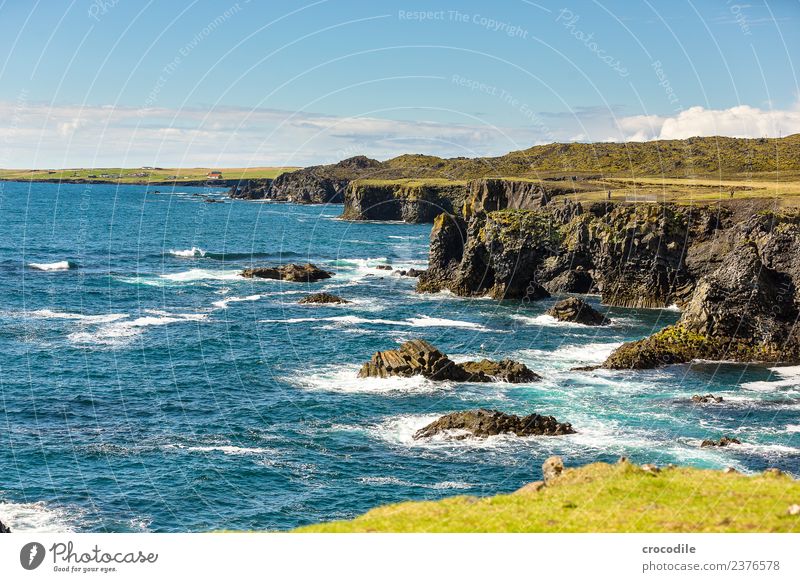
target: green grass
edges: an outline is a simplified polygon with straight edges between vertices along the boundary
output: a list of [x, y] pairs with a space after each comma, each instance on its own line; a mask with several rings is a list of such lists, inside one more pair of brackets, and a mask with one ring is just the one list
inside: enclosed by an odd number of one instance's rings
[[800, 515], [788, 515], [788, 506], [800, 503], [800, 483], [785, 475], [760, 474], [752, 476], [691, 468], [666, 468], [653, 475], [635, 465], [625, 462], [614, 465], [598, 463], [575, 469], [567, 469], [557, 480], [541, 490], [482, 498], [460, 496], [432, 502], [408, 502], [375, 509], [351, 521], [340, 521], [300, 528], [299, 532], [640, 532], [800, 532]]
[[258, 167], [256, 168], [157, 168], [153, 169], [135, 168], [114, 168], [38, 170], [24, 170], [6, 169], [0, 170], [0, 179], [24, 181], [32, 180], [63, 181], [74, 181], [78, 180], [95, 181], [112, 181], [120, 183], [174, 182], [178, 183], [205, 180], [209, 171], [221, 171], [224, 179], [263, 178], [275, 178], [280, 174], [298, 168], [270, 167]]
[[466, 184], [467, 180], [452, 180], [445, 178], [412, 178], [390, 179], [376, 179], [366, 178], [356, 180], [354, 184], [365, 186], [396, 186], [406, 188], [418, 188], [430, 186], [462, 186]]

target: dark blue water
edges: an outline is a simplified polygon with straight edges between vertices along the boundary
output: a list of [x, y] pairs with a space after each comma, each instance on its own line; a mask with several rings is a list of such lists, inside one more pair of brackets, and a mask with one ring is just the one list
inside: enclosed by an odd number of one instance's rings
[[[139, 186], [4, 184], [0, 217], [0, 519], [17, 529], [100, 531], [200, 531], [220, 529], [284, 529], [315, 522], [352, 517], [380, 504], [461, 494], [485, 495], [510, 491], [540, 476], [540, 463], [551, 454], [561, 454], [569, 466], [626, 455], [638, 462], [677, 463], [755, 471], [775, 465], [800, 475], [800, 369], [701, 363], [647, 372], [570, 372], [571, 367], [601, 362], [621, 341], [642, 337], [678, 319], [677, 311], [610, 309], [615, 325], [597, 330], [556, 323], [543, 314], [552, 300], [533, 305], [413, 293], [414, 281], [374, 266], [425, 267], [430, 225], [339, 222], [340, 207], [239, 202], [203, 203], [209, 192], [192, 188], [158, 194]], [[431, 383], [422, 379], [358, 380], [357, 368], [375, 352], [416, 336], [430, 341], [455, 358], [510, 357], [524, 361], [545, 379], [530, 385]], [[415, 442], [411, 434], [441, 413], [488, 406], [515, 413], [546, 412], [573, 424], [579, 434], [564, 437]], [[336, 272], [332, 279], [311, 285], [239, 278], [236, 273], [249, 265], [310, 261]], [[296, 302], [309, 291], [328, 290], [353, 301], [343, 306], [300, 306]], [[718, 450], [699, 449], [700, 439], [734, 435], [746, 444]], [[723, 395], [723, 405], [695, 406], [688, 400], [694, 393]]]

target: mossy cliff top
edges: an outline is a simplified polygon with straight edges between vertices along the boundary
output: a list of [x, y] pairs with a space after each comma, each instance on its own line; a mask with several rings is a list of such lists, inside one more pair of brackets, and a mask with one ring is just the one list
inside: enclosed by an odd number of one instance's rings
[[800, 515], [792, 515], [788, 508], [800, 502], [800, 482], [773, 469], [754, 476], [684, 467], [658, 469], [647, 465], [640, 467], [628, 462], [613, 464], [597, 463], [574, 469], [566, 469], [545, 486], [539, 482], [531, 484], [512, 494], [482, 498], [462, 496], [429, 502], [408, 502], [375, 509], [351, 521], [341, 521], [300, 528], [300, 532], [662, 532], [800, 532]]

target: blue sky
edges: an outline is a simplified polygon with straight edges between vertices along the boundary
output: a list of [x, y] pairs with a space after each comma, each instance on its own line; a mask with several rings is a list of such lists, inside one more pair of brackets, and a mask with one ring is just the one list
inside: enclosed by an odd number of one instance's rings
[[0, 167], [38, 167], [109, 165], [261, 165], [327, 162], [360, 152], [383, 159], [407, 151], [446, 155], [491, 155], [553, 141], [614, 141], [715, 134], [753, 136], [800, 131], [798, 76], [793, 58], [800, 61], [800, 1], [744, 2], [721, 0], [657, 2], [527, 1], [362, 2], [335, 0], [313, 2], [243, 1], [150, 2], [129, 0], [7, 1], [0, 3], [0, 132]]

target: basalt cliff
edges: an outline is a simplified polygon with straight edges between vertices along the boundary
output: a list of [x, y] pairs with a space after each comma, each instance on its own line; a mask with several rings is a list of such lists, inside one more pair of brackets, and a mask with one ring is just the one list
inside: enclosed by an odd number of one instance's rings
[[497, 299], [535, 300], [553, 293], [599, 293], [605, 305], [642, 308], [678, 306], [682, 312], [679, 322], [643, 340], [620, 346], [603, 365], [609, 368], [645, 368], [700, 359], [779, 362], [800, 360], [800, 329], [797, 324], [800, 301], [800, 214], [717, 205], [696, 207], [661, 204], [629, 204], [593, 203], [587, 207], [564, 200], [527, 208], [466, 207], [461, 216], [443, 213], [435, 219], [432, 231], [428, 271], [420, 277], [417, 288], [421, 292], [435, 292], [445, 289], [462, 296], [490, 296]]

